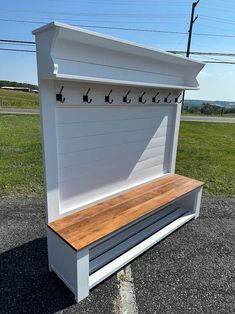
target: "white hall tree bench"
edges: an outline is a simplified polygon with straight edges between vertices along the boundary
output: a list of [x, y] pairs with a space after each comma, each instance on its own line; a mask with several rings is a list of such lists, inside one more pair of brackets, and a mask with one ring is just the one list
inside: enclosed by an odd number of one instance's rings
[[89, 290], [191, 219], [198, 217], [199, 213], [203, 183], [199, 181], [175, 174], [175, 166], [183, 89], [198, 89], [197, 76], [204, 64], [155, 49], [60, 23], [53, 22], [34, 31], [36, 41], [45, 174], [45, 181], [47, 200], [47, 228], [49, 269], [57, 274], [75, 295], [78, 302], [89, 295]]

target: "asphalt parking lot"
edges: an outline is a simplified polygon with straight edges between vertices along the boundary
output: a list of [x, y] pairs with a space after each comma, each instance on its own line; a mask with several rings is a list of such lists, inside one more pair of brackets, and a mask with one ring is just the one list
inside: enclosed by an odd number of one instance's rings
[[[202, 203], [202, 209], [200, 218], [187, 224], [131, 263], [132, 274], [134, 283], [138, 312], [143, 314], [152, 313], [211, 313], [222, 314], [235, 313], [235, 198], [213, 197], [204, 197]], [[115, 274], [90, 292], [90, 296], [79, 304], [75, 303], [74, 296], [57, 277], [55, 274], [47, 272], [47, 253], [44, 222], [44, 201], [38, 198], [18, 199], [0, 198], [0, 231], [1, 249], [0, 270], [1, 274], [0, 283], [0, 313], [100, 313], [104, 314], [114, 313], [114, 304], [119, 295], [117, 279]]]
[[139, 313], [146, 314], [151, 313], [192, 314], [197, 313], [230, 314], [235, 313], [235, 198], [212, 197], [207, 198], [203, 198], [202, 205], [201, 214], [199, 218], [190, 222], [136, 260], [131, 265], [135, 288], [136, 297]]

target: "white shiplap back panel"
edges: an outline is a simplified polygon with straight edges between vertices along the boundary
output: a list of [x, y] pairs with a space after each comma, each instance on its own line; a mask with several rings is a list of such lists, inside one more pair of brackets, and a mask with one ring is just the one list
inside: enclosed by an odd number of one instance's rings
[[175, 118], [175, 105], [164, 104], [153, 106], [123, 106], [107, 107], [101, 106], [95, 108], [91, 106], [56, 106], [56, 126], [58, 161], [58, 180], [60, 203], [60, 213], [64, 214], [76, 209], [82, 208], [90, 204], [158, 177], [170, 171], [171, 149]]

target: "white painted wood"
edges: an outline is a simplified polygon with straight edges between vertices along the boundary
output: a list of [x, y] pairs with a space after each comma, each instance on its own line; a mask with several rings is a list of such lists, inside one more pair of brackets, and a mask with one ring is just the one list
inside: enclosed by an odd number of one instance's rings
[[[130, 238], [133, 235], [139, 232], [150, 225], [155, 221], [159, 220], [164, 217], [174, 212], [178, 209], [181, 208], [188, 212], [195, 213], [198, 205], [197, 201], [198, 195], [202, 189], [200, 188], [191, 192], [186, 195], [182, 196], [171, 202], [157, 209], [156, 211], [144, 216], [137, 221], [124, 227], [120, 230], [113, 234], [109, 235], [95, 243], [95, 244], [90, 246], [89, 254], [90, 258], [90, 261], [122, 242], [126, 239]], [[199, 200], [199, 209], [200, 207], [200, 198]]]
[[115, 86], [125, 86], [130, 87], [134, 86], [145, 87], [149, 87], [157, 89], [161, 89], [190, 90], [197, 90], [200, 88], [196, 87], [179, 85], [163, 84], [146, 83], [141, 81], [136, 81], [118, 80], [99, 78], [88, 77], [84, 77], [76, 75], [56, 74], [50, 79], [53, 79], [57, 81], [61, 81], [62, 79], [65, 83], [66, 81], [73, 82], [78, 82], [76, 81], [82, 82], [86, 82], [86, 84], [90, 84], [89, 85], [93, 83], [106, 84], [106, 85], [111, 84]]
[[[174, 173], [175, 173], [176, 158], [177, 154], [178, 141], [180, 124], [181, 110], [182, 104], [180, 103], [175, 105], [175, 116], [174, 114], [175, 119], [174, 123], [173, 132], [174, 132], [171, 138], [172, 139], [171, 154], [169, 160], [170, 165], [169, 166], [169, 172]], [[182, 95], [181, 98], [179, 99], [182, 99]]]
[[115, 246], [129, 238], [133, 235], [137, 233], [150, 225], [155, 221], [159, 220], [163, 217], [174, 212], [178, 207], [174, 204], [166, 207], [162, 209], [159, 209], [153, 213], [127, 226], [118, 231], [114, 234], [104, 237], [106, 238], [101, 240], [93, 246], [90, 247], [89, 253], [90, 261], [94, 259], [110, 249]]
[[85, 249], [78, 252], [74, 250], [57, 236], [54, 232], [47, 228], [48, 249], [49, 255], [49, 269], [55, 272], [66, 285], [72, 290], [75, 295], [75, 298], [78, 303], [80, 301], [89, 295], [89, 250]]
[[[162, 121], [164, 117], [166, 114], [171, 116], [173, 113], [171, 110], [172, 105], [148, 106], [138, 106], [140, 107], [132, 106], [123, 106], [118, 108], [111, 105], [104, 107], [103, 108], [102, 103], [97, 107], [99, 108], [94, 108], [90, 105], [84, 106], [81, 108], [78, 106], [74, 106], [70, 109], [69, 106], [58, 106], [56, 110], [56, 121], [57, 125], [62, 124], [89, 123], [89, 122], [93, 125], [91, 122], [98, 122], [121, 121], [130, 120], [139, 122], [140, 126], [143, 120], [147, 119], [151, 119], [155, 118], [157, 122], [162, 122], [165, 126], [167, 123], [167, 121]], [[159, 113], [161, 117], [157, 117]], [[160, 110], [156, 109], [160, 108]], [[104, 104], [104, 98], [103, 101]]]
[[[113, 85], [113, 87], [109, 81], [110, 86], [106, 84], [90, 83], [83, 83], [75, 81], [73, 82], [55, 80], [55, 88], [58, 93], [62, 85], [64, 86], [63, 93], [65, 97], [65, 103], [58, 102], [57, 105], [60, 108], [67, 108], [78, 107], [91, 108], [96, 106], [106, 108], [106, 107], [111, 108], [120, 107], [124, 108], [135, 106], [141, 107], [161, 105], [168, 106], [168, 104], [164, 101], [166, 96], [170, 93], [169, 97], [170, 105], [171, 105], [175, 102], [175, 98], [179, 96], [179, 91], [173, 87], [170, 89], [142, 87], [130, 86], [126, 87], [122, 85], [118, 86]], [[106, 103], [104, 101], [104, 97], [109, 92], [112, 87], [112, 91], [110, 96], [113, 100], [112, 104]], [[83, 97], [87, 92], [90, 87], [89, 93], [89, 97], [92, 101], [89, 104], [83, 101]], [[144, 100], [147, 100], [144, 104], [139, 102], [139, 97], [143, 92], [145, 90]], [[129, 90], [128, 99], [131, 99], [131, 102], [127, 104], [128, 103], [123, 102], [123, 96], [127, 94]], [[157, 92], [159, 93], [156, 98], [156, 102], [153, 102], [152, 98], [156, 96]]]
[[89, 81], [93, 82], [117, 84], [138, 85], [147, 83], [151, 86], [182, 86], [194, 89], [199, 86], [195, 78], [204, 65], [200, 62], [194, 61], [152, 48], [136, 44], [82, 29], [77, 27], [72, 27], [58, 22], [54, 22], [45, 27], [34, 31], [36, 39], [54, 31], [53, 43], [50, 47], [50, 55], [48, 55], [48, 47], [46, 50], [42, 49], [38, 52], [50, 65], [42, 72], [43, 78], [72, 79], [78, 81]]
[[[165, 140], [167, 135], [167, 128], [158, 129], [158, 125], [156, 125], [155, 128], [151, 128], [144, 130], [138, 130], [122, 132], [113, 133], [111, 132], [107, 134], [94, 135], [77, 137], [75, 136], [69, 139], [57, 140], [58, 148], [58, 155], [63, 154], [76, 152], [90, 149], [94, 148], [105, 147], [112, 145], [119, 145], [127, 142], [130, 143], [142, 140], [144, 141], [145, 147], [154, 147], [156, 140], [160, 138]], [[138, 121], [135, 126], [138, 127]], [[169, 125], [169, 129], [173, 129]]]
[[[155, 107], [151, 107], [111, 108], [75, 108], [57, 108], [57, 133], [58, 165], [58, 175], [60, 198], [61, 214], [78, 209], [83, 208], [85, 204], [90, 204], [111, 196], [165, 174], [170, 170], [169, 157], [171, 150], [170, 144], [173, 131], [173, 121], [174, 105], [156, 105]], [[114, 123], [114, 130], [111, 128]]]
[[138, 232], [131, 236], [126, 238], [123, 242], [113, 246], [112, 248], [96, 258], [90, 261], [90, 271], [93, 272], [106, 264], [112, 260], [126, 251], [130, 249], [159, 230], [173, 221], [178, 218], [185, 214], [186, 210], [179, 208], [173, 212], [168, 214], [164, 217], [158, 219], [150, 225], [142, 228], [142, 226], [140, 227]]
[[202, 195], [203, 188], [202, 187], [198, 189], [197, 189], [195, 193], [196, 195], [195, 194], [194, 208], [193, 210], [195, 214], [195, 219], [199, 217], [200, 212], [200, 208]]
[[177, 219], [148, 238], [139, 244], [135, 246], [117, 258], [89, 276], [89, 285], [90, 289], [95, 286], [128, 263], [135, 258], [163, 239], [171, 233], [195, 217], [195, 214], [190, 213], [183, 216]]
[[198, 218], [200, 212], [200, 208], [202, 193], [203, 188], [201, 187], [197, 189], [196, 189], [182, 198], [181, 198], [175, 202], [179, 205], [177, 206], [182, 206], [187, 209], [193, 211], [191, 212], [195, 213], [195, 219]]
[[[60, 23], [54, 22], [35, 31], [41, 111], [42, 133], [44, 156], [45, 182], [47, 201], [47, 222], [50, 222], [151, 181], [166, 176], [175, 171], [175, 166], [181, 107], [179, 93], [186, 89], [198, 89], [196, 77], [205, 64], [155, 49]], [[191, 219], [199, 216], [202, 187], [183, 197], [163, 206], [159, 212], [145, 217], [81, 251], [76, 252], [50, 229], [47, 229], [49, 270], [54, 271], [73, 292], [78, 303], [87, 296], [90, 289], [124, 265]], [[56, 101], [56, 95], [62, 89], [63, 102]], [[90, 103], [84, 102], [83, 97], [89, 90]], [[122, 99], [128, 92], [129, 104]], [[105, 102], [105, 98], [110, 92], [110, 103]], [[138, 100], [143, 95], [142, 101]]]
[[47, 222], [53, 221], [59, 217], [60, 204], [59, 201], [58, 178], [58, 164], [56, 134], [55, 107], [54, 95], [50, 92], [54, 89], [54, 85], [53, 81], [45, 81], [39, 80], [40, 88], [40, 111], [42, 135], [44, 168], [44, 179], [46, 192], [47, 206], [46, 216]]
[[49, 254], [49, 268], [55, 272], [60, 278], [73, 292], [75, 295], [77, 292], [77, 252], [75, 251], [59, 237], [52, 231], [48, 227], [47, 229], [48, 250]]
[[76, 287], [75, 298], [77, 302], [79, 302], [83, 299], [89, 295], [89, 251], [87, 248], [76, 253], [76, 272], [77, 270], [76, 279]]

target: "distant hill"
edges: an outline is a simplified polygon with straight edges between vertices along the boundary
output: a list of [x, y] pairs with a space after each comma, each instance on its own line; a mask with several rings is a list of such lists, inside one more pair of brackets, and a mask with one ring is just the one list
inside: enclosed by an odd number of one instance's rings
[[235, 102], [230, 101], [226, 101], [210, 100], [195, 100], [189, 99], [191, 100], [185, 100], [185, 106], [192, 107], [200, 107], [204, 104], [208, 104], [215, 105], [227, 108], [235, 108]]
[[13, 81], [1, 80], [0, 81], [0, 88], [4, 86], [20, 87], [27, 87], [33, 89], [38, 89], [38, 86], [36, 85], [31, 84], [27, 83], [21, 83]]

